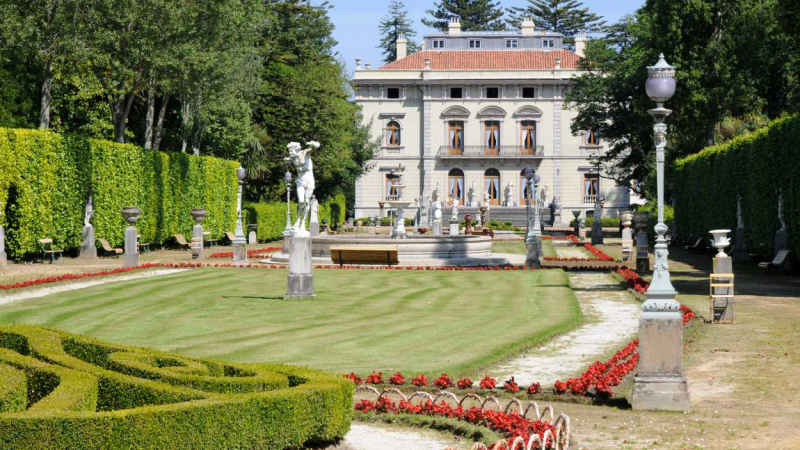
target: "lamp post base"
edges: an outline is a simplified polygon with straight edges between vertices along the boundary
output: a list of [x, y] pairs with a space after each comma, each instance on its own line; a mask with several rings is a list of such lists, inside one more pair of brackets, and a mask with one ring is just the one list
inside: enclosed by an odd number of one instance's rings
[[245, 242], [236, 242], [236, 240], [233, 244], [233, 260], [232, 265], [237, 266], [246, 266], [250, 264], [247, 258], [247, 246]]
[[526, 257], [525, 266], [534, 268], [539, 270], [542, 266], [542, 246], [541, 237], [537, 236], [530, 239], [526, 240]]
[[683, 371], [682, 351], [683, 347], [683, 331], [682, 314], [678, 311], [644, 311], [640, 319], [639, 332], [640, 347], [639, 345], [640, 358], [638, 372], [634, 381], [632, 405], [634, 410], [675, 411], [688, 411], [690, 406], [689, 387]]
[[657, 411], [674, 411], [678, 412], [689, 411], [690, 407], [690, 397], [687, 379], [683, 376], [666, 377], [646, 376], [641, 377], [637, 376], [634, 381], [632, 406], [634, 410]]

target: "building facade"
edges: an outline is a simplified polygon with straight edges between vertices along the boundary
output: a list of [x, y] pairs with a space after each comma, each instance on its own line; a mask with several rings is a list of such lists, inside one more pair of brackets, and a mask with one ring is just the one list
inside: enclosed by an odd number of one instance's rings
[[401, 173], [405, 200], [429, 199], [438, 185], [442, 201], [452, 197], [465, 206], [473, 197], [476, 203], [486, 199], [499, 208], [521, 207], [526, 202], [522, 172], [528, 165], [541, 175], [540, 190], [547, 189], [546, 203], [554, 202], [565, 214], [559, 214], [561, 224], [568, 224], [574, 210], [591, 211], [597, 195], [605, 198], [603, 216], [613, 216], [630, 205], [630, 190], [601, 177], [589, 159], [607, 150], [601, 138], [589, 130], [573, 136], [569, 127], [576, 113], [564, 107], [564, 96], [577, 72], [576, 66], [585, 45], [585, 37], [576, 38], [576, 52], [563, 49], [563, 36], [557, 33], [535, 30], [532, 22], [524, 21], [521, 30], [508, 32], [461, 32], [459, 21], [453, 20], [447, 33], [426, 36], [421, 51], [407, 56], [405, 39], [398, 40], [398, 60], [375, 70], [358, 60], [352, 83], [356, 102], [362, 106], [365, 122], [371, 124], [373, 136], [381, 136], [381, 146], [370, 171], [357, 181], [355, 217], [380, 215], [380, 203], [397, 194], [393, 187]]

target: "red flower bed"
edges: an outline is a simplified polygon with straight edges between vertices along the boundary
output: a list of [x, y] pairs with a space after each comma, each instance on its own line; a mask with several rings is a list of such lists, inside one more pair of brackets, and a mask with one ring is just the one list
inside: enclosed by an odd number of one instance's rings
[[682, 318], [684, 326], [688, 321], [689, 321], [695, 318], [696, 314], [689, 308], [684, 305], [680, 305], [680, 309], [683, 315]]
[[481, 381], [479, 385], [481, 389], [495, 389], [496, 387], [496, 381], [495, 379], [488, 376], [485, 376]]
[[343, 377], [350, 379], [356, 384], [358, 385], [362, 384], [362, 379], [355, 374], [355, 373], [352, 372], [348, 374], [344, 374]]
[[[283, 247], [266, 247], [268, 248], [249, 250], [247, 252], [248, 257], [253, 257], [258, 256], [264, 254], [273, 253], [277, 251], [281, 251]], [[209, 258], [233, 258], [233, 251], [229, 252], [217, 252], [210, 255]]]
[[589, 243], [584, 244], [584, 248], [594, 255], [598, 260], [603, 261], [614, 261], [614, 259]]
[[405, 381], [404, 377], [403, 376], [400, 372], [397, 372], [391, 376], [389, 380], [390, 384], [395, 385], [403, 385]]
[[365, 381], [368, 384], [380, 384], [382, 381], [382, 372], [377, 373], [373, 370], [372, 374], [367, 377]]
[[132, 271], [152, 268], [157, 267], [161, 267], [164, 265], [157, 263], [149, 263], [133, 267], [119, 268], [103, 271], [61, 275], [35, 279], [0, 285], [0, 290], [9, 290], [33, 286], [43, 284], [87, 278], [124, 273]]
[[420, 387], [427, 386], [428, 382], [425, 375], [421, 374], [416, 377], [412, 380], [412, 384], [415, 386]]
[[459, 380], [458, 379], [457, 386], [458, 388], [463, 389], [471, 389], [472, 387], [473, 381], [468, 378], [464, 378]]
[[643, 279], [634, 271], [626, 267], [620, 267], [615, 271], [619, 274], [625, 279], [629, 288], [634, 290], [637, 292], [644, 294], [650, 285]]
[[504, 390], [511, 393], [516, 393], [520, 390], [519, 386], [515, 381], [513, 375], [510, 379], [505, 381], [503, 387]]
[[447, 374], [443, 373], [438, 379], [434, 381], [434, 386], [435, 386], [441, 389], [445, 389], [449, 387], [453, 386], [452, 380]]
[[[510, 413], [499, 411], [487, 410], [475, 407], [466, 410], [461, 406], [454, 408], [444, 401], [439, 404], [433, 403], [430, 399], [423, 403], [415, 405], [405, 400], [401, 400], [399, 406], [387, 397], [380, 397], [377, 402], [362, 400], [355, 405], [354, 410], [365, 412], [373, 412], [388, 414], [412, 414], [453, 418], [489, 428], [496, 432], [504, 434], [509, 442], [518, 436], [527, 441], [535, 433], [542, 439], [547, 430], [555, 434], [555, 429], [551, 423], [525, 418], [515, 411]], [[546, 443], [550, 448], [553, 443], [551, 439]]]
[[527, 393], [531, 395], [538, 394], [542, 392], [541, 384], [537, 382], [535, 382], [531, 384], [527, 390]]

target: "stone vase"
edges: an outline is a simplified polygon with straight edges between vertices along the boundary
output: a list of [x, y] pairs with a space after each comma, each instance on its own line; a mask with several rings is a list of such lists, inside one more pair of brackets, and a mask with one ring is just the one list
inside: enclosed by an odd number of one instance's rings
[[138, 221], [141, 211], [138, 207], [133, 206], [129, 206], [122, 209], [121, 213], [126, 222], [130, 225], [125, 229], [124, 252], [124, 267], [134, 267], [138, 266], [139, 257], [137, 231], [135, 224]]
[[472, 221], [472, 217], [469, 213], [464, 216], [465, 224], [466, 222], [465, 229], [465, 235], [471, 235], [473, 234]]
[[724, 258], [728, 256], [723, 250], [730, 245], [730, 239], [728, 238], [728, 234], [731, 231], [727, 229], [719, 229], [717, 230], [711, 230], [710, 232], [713, 237], [713, 245], [718, 251], [716, 258]]
[[192, 259], [204, 259], [204, 229], [203, 231], [202, 223], [207, 214], [206, 210], [202, 208], [196, 208], [191, 211], [192, 218], [195, 222], [192, 232], [192, 240], [191, 245]]

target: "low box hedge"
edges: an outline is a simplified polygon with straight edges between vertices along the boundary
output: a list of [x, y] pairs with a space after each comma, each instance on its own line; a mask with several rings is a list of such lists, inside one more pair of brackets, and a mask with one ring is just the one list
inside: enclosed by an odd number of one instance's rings
[[78, 335], [27, 325], [0, 326], [0, 449], [228, 449], [233, 448], [266, 449], [298, 448], [310, 443], [327, 442], [343, 437], [351, 425], [354, 385], [348, 380], [311, 369], [271, 364], [232, 364], [184, 357], [148, 349], [115, 345]]

